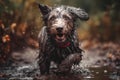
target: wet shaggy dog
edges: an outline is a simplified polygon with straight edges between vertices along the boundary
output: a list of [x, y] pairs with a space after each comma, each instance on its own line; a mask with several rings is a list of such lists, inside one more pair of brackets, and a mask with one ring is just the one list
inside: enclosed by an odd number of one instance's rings
[[55, 62], [57, 64], [57, 68], [56, 72], [65, 73], [70, 71], [73, 64], [77, 64], [81, 61], [82, 57], [82, 53], [81, 55], [82, 50], [78, 47], [80, 46], [79, 43], [78, 37], [76, 31], [75, 21], [78, 19], [83, 20], [85, 21], [89, 19], [88, 15], [83, 9], [79, 8], [78, 8], [67, 6], [49, 7], [45, 5], [39, 4], [39, 7], [42, 14], [45, 25], [41, 30], [38, 37], [39, 39], [40, 50], [39, 61], [40, 70], [41, 74], [47, 74], [49, 73], [50, 65], [51, 61]]

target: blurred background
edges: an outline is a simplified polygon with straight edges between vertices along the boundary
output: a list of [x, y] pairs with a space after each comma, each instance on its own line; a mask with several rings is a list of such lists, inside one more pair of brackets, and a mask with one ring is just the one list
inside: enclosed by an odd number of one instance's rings
[[[39, 32], [41, 28], [44, 24], [43, 20], [42, 22], [42, 17], [39, 9], [37, 3], [45, 4], [49, 6], [64, 5], [66, 5], [78, 7], [85, 9], [88, 13], [90, 17], [90, 18], [87, 22], [78, 20], [77, 22], [78, 26], [77, 32], [78, 31], [79, 38], [83, 44], [82, 47], [88, 50], [89, 50], [92, 48], [99, 50], [97, 51], [101, 50], [106, 51], [102, 54], [104, 54], [109, 58], [114, 61], [115, 60], [120, 60], [120, 14], [120, 0], [0, 0], [0, 65], [3, 66], [7, 61], [11, 55], [12, 52], [19, 51], [23, 50], [25, 47], [30, 47], [33, 49], [38, 49], [39, 46], [38, 43], [37, 37]], [[113, 51], [108, 51], [111, 50]]]
[[37, 4], [35, 3], [40, 3], [45, 4], [50, 6], [61, 5], [68, 5], [78, 7], [80, 7], [84, 9], [88, 12], [90, 16], [90, 20], [86, 22], [79, 21], [78, 23], [80, 23], [79, 26], [79, 35], [81, 40], [90, 39], [95, 39], [102, 42], [107, 41], [109, 41], [120, 42], [120, 36], [119, 38], [120, 30], [120, 8], [119, 10], [120, 5], [120, 1], [118, 0], [80, 0], [28, 0], [0, 0], [0, 23], [1, 29], [3, 25], [4, 26], [4, 30], [9, 33], [11, 31], [20, 37], [25, 37], [23, 36], [28, 35], [32, 37], [32, 38], [36, 38], [39, 31], [43, 24], [40, 12]]

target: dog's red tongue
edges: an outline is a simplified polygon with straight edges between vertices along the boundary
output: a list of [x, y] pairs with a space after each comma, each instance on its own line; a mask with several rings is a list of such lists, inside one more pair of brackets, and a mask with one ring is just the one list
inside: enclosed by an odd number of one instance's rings
[[67, 43], [58, 43], [58, 47], [62, 48], [66, 48], [66, 47], [70, 46], [70, 42], [65, 42]]

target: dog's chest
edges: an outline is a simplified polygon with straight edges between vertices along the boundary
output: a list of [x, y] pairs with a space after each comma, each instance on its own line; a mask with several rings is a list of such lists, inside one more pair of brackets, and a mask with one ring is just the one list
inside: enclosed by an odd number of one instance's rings
[[59, 63], [63, 60], [70, 54], [72, 53], [70, 52], [69, 52], [65, 49], [57, 49], [54, 51], [53, 52], [51, 56], [51, 59], [56, 62]]
[[[46, 53], [48, 53], [50, 55], [51, 58], [56, 58], [59, 59], [60, 58], [60, 59], [63, 59], [66, 58], [69, 54], [74, 54], [74, 53], [81, 53], [82, 50], [79, 48], [79, 46], [75, 45], [73, 42], [70, 42], [69, 44], [68, 43], [62, 46], [60, 45], [60, 46], [59, 45], [55, 45], [53, 43], [50, 43], [48, 45], [46, 45]], [[50, 45], [51, 44], [51, 45]], [[48, 45], [49, 45], [49, 46]]]

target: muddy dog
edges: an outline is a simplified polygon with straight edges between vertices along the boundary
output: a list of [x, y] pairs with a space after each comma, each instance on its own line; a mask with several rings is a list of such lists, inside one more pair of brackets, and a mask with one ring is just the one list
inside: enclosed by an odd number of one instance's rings
[[82, 50], [78, 47], [80, 46], [79, 43], [78, 36], [76, 32], [76, 28], [75, 23], [77, 19], [83, 20], [86, 21], [89, 19], [88, 15], [83, 9], [79, 8], [72, 7], [68, 6], [64, 6], [52, 7], [52, 8], [46, 5], [40, 4], [39, 3], [39, 8], [42, 14], [45, 25], [41, 30], [38, 37], [39, 39], [40, 50], [39, 61], [40, 70], [41, 74], [48, 74], [49, 72], [51, 60], [52, 61], [56, 63], [58, 67], [56, 71], [57, 72], [65, 73], [70, 71], [73, 64], [77, 64], [81, 61], [82, 57], [82, 53], [81, 55]]

